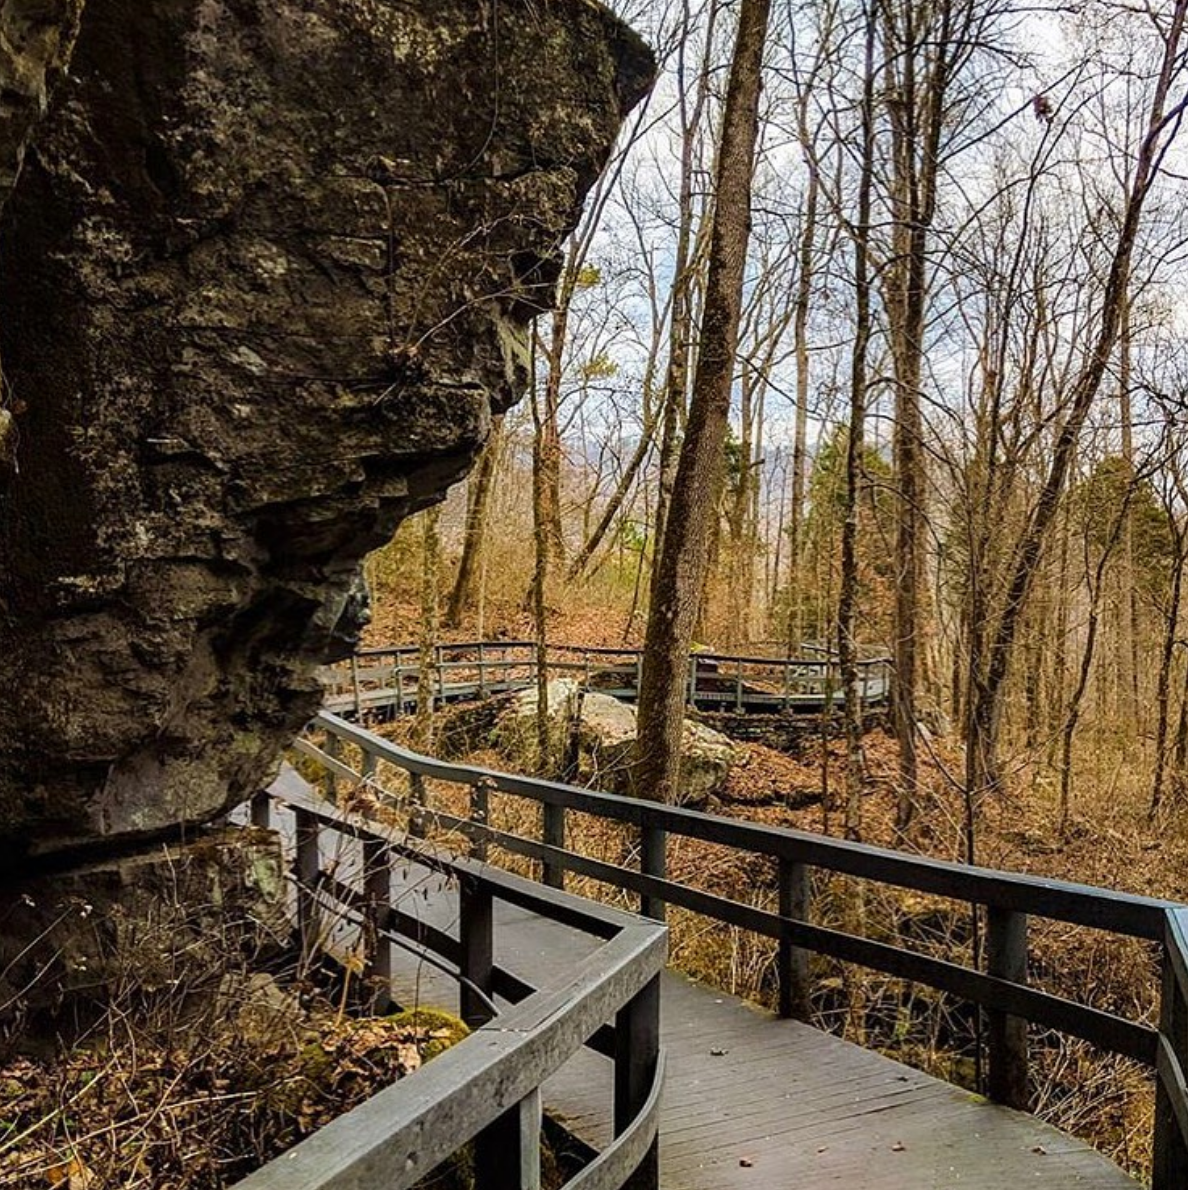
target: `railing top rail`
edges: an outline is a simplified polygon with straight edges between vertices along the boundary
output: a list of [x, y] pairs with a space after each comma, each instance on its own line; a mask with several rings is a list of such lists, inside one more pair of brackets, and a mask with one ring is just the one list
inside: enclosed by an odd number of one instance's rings
[[475, 766], [444, 762], [406, 749], [330, 713], [321, 712], [314, 721], [328, 731], [399, 767], [423, 776], [468, 785], [482, 784], [499, 791], [639, 826], [643, 826], [905, 888], [1161, 942], [1165, 940], [1167, 914], [1177, 903], [1038, 876], [971, 866], [780, 827], [757, 824], [635, 798], [589, 790], [530, 777], [515, 776]]
[[[731, 662], [757, 666], [826, 669], [837, 664], [836, 659], [824, 659], [818, 656], [777, 656], [741, 655], [722, 652], [696, 652], [689, 655], [691, 660], [715, 662]], [[546, 648], [551, 652], [613, 657], [636, 657], [642, 654], [642, 649], [630, 646], [597, 646], [559, 642], [550, 642]], [[440, 642], [433, 647], [436, 651], [466, 651], [479, 649], [536, 650], [538, 646], [535, 641], [484, 640], [478, 641]], [[413, 644], [374, 646], [358, 649], [354, 655], [362, 659], [388, 656], [415, 656], [420, 652], [420, 646]], [[885, 665], [891, 661], [889, 657], [880, 655], [858, 659], [858, 667], [869, 667]]]

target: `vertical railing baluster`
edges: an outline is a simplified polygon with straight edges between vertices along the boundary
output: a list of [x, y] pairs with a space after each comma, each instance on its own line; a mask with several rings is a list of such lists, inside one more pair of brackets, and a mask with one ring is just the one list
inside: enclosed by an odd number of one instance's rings
[[356, 722], [362, 722], [362, 708], [361, 689], [357, 654], [352, 654], [350, 661], [350, 666], [355, 708]]
[[[336, 735], [329, 733], [326, 737], [324, 751], [332, 760], [341, 760], [342, 754], [341, 742]], [[327, 793], [329, 800], [336, 803], [338, 799], [338, 776], [333, 768], [326, 767]]]
[[[654, 1081], [660, 1049], [660, 976], [655, 976], [616, 1014], [615, 1029], [614, 1109], [613, 1118], [615, 1136], [620, 1136], [627, 1130], [646, 1104]], [[624, 1190], [658, 1190], [659, 1180], [658, 1143], [654, 1142], [635, 1172], [624, 1185]]]
[[[989, 1064], [987, 1090], [992, 1100], [1020, 1110], [1027, 1110], [1029, 1099], [1028, 1039], [1027, 1021], [1023, 1018], [992, 1009], [987, 1011]], [[987, 913], [987, 970], [990, 975], [1018, 984], [1027, 984], [1027, 914], [990, 906]]]
[[[565, 806], [546, 802], [542, 804], [542, 840], [546, 845], [560, 849], [565, 848]], [[564, 880], [565, 870], [563, 864], [546, 859], [543, 863], [543, 883], [548, 887], [556, 889], [564, 889]]]
[[460, 988], [460, 1016], [469, 1027], [476, 1028], [488, 1022], [493, 1014], [484, 996], [489, 999], [493, 990], [494, 964], [494, 926], [493, 897], [489, 887], [473, 879], [463, 878], [460, 891], [460, 973], [463, 978]]
[[541, 1190], [540, 1140], [541, 1136], [541, 1095], [538, 1087], [518, 1103], [504, 1112], [475, 1138], [474, 1190]]
[[367, 959], [365, 977], [372, 992], [372, 1011], [377, 1015], [388, 1011], [391, 1001], [392, 957], [392, 943], [387, 933], [391, 914], [391, 851], [385, 843], [377, 839], [365, 838], [362, 843], [364, 874], [364, 894], [367, 908], [368, 922], [373, 938], [373, 948]]
[[296, 845], [294, 867], [297, 891], [297, 917], [303, 955], [308, 961], [320, 939], [321, 925], [316, 893], [320, 872], [320, 828], [317, 819], [305, 810], [297, 809], [295, 813], [295, 839]]
[[688, 697], [687, 700], [688, 705], [695, 708], [697, 696], [697, 659], [696, 654], [690, 655], [689, 664]]
[[[539, 1087], [504, 1112], [475, 1138], [475, 1190], [540, 1190], [540, 1153], [541, 1101]], [[460, 924], [461, 975], [460, 1016], [472, 1028], [479, 1028], [493, 1018], [488, 1001], [493, 992], [494, 974], [494, 901], [490, 889], [477, 881], [464, 879], [461, 889]]]
[[250, 804], [250, 822], [253, 827], [264, 829], [271, 829], [271, 812], [272, 798], [266, 790], [261, 790], [252, 797]]
[[1188, 925], [1188, 913], [1172, 911], [1168, 915], [1168, 926], [1163, 958], [1159, 1032], [1160, 1048], [1157, 1058], [1156, 1092], [1151, 1190], [1181, 1190], [1188, 1185], [1188, 1145], [1180, 1128], [1172, 1097], [1179, 1089], [1168, 1085], [1173, 1083], [1173, 1072], [1169, 1057], [1175, 1057], [1182, 1070], [1188, 1069], [1188, 1009], [1171, 956], [1174, 949], [1183, 960], [1188, 954], [1184, 946], [1184, 931], [1176, 918]]
[[[487, 781], [480, 780], [470, 787], [470, 818], [479, 827], [488, 827], [490, 819], [490, 787]], [[485, 834], [477, 833], [471, 837], [469, 851], [471, 858], [486, 863], [488, 856], [488, 841]]]
[[779, 1014], [782, 1018], [809, 1021], [811, 1013], [810, 951], [794, 944], [790, 921], [808, 922], [810, 918], [811, 883], [809, 866], [800, 862], [782, 858], [779, 861], [779, 914], [782, 919], [778, 948]]
[[485, 650], [485, 645], [480, 642], [478, 646], [478, 691], [480, 699], [487, 699], [487, 694]]
[[742, 712], [743, 708], [743, 663], [740, 657], [736, 664], [736, 693], [735, 706], [736, 712]]
[[[663, 828], [649, 824], [647, 813], [645, 809], [641, 822], [641, 874], [665, 879], [667, 871], [667, 833]], [[666, 919], [666, 903], [662, 898], [644, 893], [641, 897], [640, 912], [645, 916], [661, 921]]]
[[410, 795], [408, 832], [411, 837], [421, 839], [427, 837], [428, 819], [428, 793], [425, 777], [419, 773], [409, 772]]

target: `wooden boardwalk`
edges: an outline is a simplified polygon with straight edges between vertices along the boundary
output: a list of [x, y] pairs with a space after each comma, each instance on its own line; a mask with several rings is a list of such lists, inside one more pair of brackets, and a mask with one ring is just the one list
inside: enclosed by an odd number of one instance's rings
[[[668, 972], [662, 990], [662, 1038], [669, 1057], [661, 1127], [661, 1183], [666, 1190], [806, 1190], [835, 1186], [858, 1190], [1018, 1190], [1023, 1187], [1133, 1190], [1137, 1184], [1095, 1151], [1024, 1114], [987, 1103], [969, 1093], [801, 1023], [780, 1020], [735, 998]], [[589, 952], [590, 939], [556, 923], [500, 903], [496, 910], [496, 961], [532, 982], [545, 981]], [[577, 1135], [597, 1147], [609, 1139], [612, 1095], [610, 1062], [586, 1050], [544, 1086], [544, 1104]], [[411, 864], [395, 877], [394, 903], [444, 930], [456, 926], [457, 893], [441, 878]], [[452, 1006], [458, 1002], [454, 980], [404, 952], [397, 952], [394, 988], [400, 1003]]]

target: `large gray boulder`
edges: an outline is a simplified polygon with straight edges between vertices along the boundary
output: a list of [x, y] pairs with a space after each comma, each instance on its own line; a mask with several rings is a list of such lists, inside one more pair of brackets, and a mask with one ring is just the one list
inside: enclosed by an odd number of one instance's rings
[[78, 5], [54, 0], [0, 0], [0, 33], [29, 18], [0, 75], [26, 64], [17, 116], [0, 124], [0, 198], [25, 158], [0, 222], [0, 359], [3, 363], [0, 492], [0, 859], [125, 846], [210, 819], [266, 782], [285, 744], [320, 704], [315, 667], [350, 650], [364, 611], [356, 592], [359, 561], [410, 513], [438, 499], [471, 465], [497, 413], [518, 396], [527, 378], [526, 327], [550, 298], [558, 248], [606, 157], [624, 115], [650, 84], [652, 56], [624, 26], [592, 0], [87, 0], [69, 72], [23, 150], [71, 38]]
[[[646, 796], [647, 791], [633, 788], [632, 767], [636, 753], [638, 728], [636, 708], [611, 696], [582, 688], [575, 680], [562, 678], [549, 681], [546, 695], [554, 753], [563, 755], [574, 727], [578, 744], [578, 777], [586, 783], [612, 791]], [[682, 802], [702, 803], [720, 788], [738, 758], [738, 750], [728, 737], [688, 718], [683, 729], [681, 771]], [[508, 705], [495, 722], [494, 743], [512, 759], [531, 757], [536, 748], [537, 689], [531, 688], [510, 696]]]

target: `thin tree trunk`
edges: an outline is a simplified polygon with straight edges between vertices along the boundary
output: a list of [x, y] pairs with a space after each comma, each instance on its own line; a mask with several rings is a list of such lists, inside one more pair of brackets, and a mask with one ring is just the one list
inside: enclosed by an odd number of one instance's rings
[[699, 349], [686, 432], [664, 532], [647, 629], [639, 705], [637, 788], [640, 795], [669, 803], [677, 800], [680, 788], [680, 749], [684, 715], [686, 665], [706, 575], [709, 540], [727, 430], [739, 329], [745, 264], [750, 230], [750, 208], [764, 47], [771, 0], [741, 0], [737, 37], [725, 102], [721, 141], [716, 170], [716, 200]]
[[447, 627], [458, 628], [465, 614], [474, 605], [483, 564], [490, 500], [501, 449], [503, 417], [498, 415], [493, 421], [491, 433], [474, 475], [472, 496], [468, 506], [462, 553], [457, 574], [448, 604], [445, 620]]
[[[419, 636], [417, 700], [413, 734], [415, 748], [427, 754], [433, 750], [435, 704], [434, 691], [438, 676], [437, 655], [440, 591], [440, 539], [439, 535], [440, 505], [434, 505], [422, 514], [421, 620]], [[418, 774], [410, 777], [411, 801], [409, 830], [415, 836], [423, 835], [425, 828], [424, 811], [428, 808], [427, 789], [424, 778]]]
[[1091, 672], [1101, 615], [1102, 600], [1106, 582], [1108, 563], [1124, 534], [1134, 489], [1132, 481], [1119, 514], [1114, 523], [1093, 574], [1086, 576], [1090, 584], [1090, 605], [1085, 642], [1076, 685], [1066, 713], [1061, 740], [1060, 829], [1062, 834], [1067, 833], [1071, 811], [1071, 758], [1073, 741], [1080, 717], [1082, 702]]
[[537, 706], [536, 725], [537, 747], [536, 768], [541, 775], [547, 775], [550, 763], [550, 711], [548, 695], [548, 676], [547, 591], [552, 550], [548, 495], [549, 480], [545, 436], [542, 432], [544, 419], [535, 382], [535, 369], [538, 341], [534, 330], [532, 340], [533, 386], [529, 396], [535, 432], [533, 440], [533, 513], [535, 562], [531, 590], [531, 602], [536, 650]]
[[[678, 215], [678, 234], [673, 267], [673, 288], [668, 361], [660, 413], [659, 475], [654, 516], [654, 551], [651, 584], [654, 598], [658, 557], [664, 537], [668, 512], [679, 459], [678, 440], [686, 399], [693, 332], [693, 282], [701, 254], [698, 248], [703, 228], [694, 229], [696, 141], [709, 96], [715, 28], [721, 5], [720, 0], [712, 0], [707, 19], [705, 53], [700, 67], [691, 107], [686, 98], [683, 49], [678, 51], [678, 89], [682, 136]], [[685, 9], [685, 35], [689, 32], [690, 14], [687, 2]]]
[[803, 526], [807, 485], [807, 439], [811, 364], [808, 339], [808, 319], [810, 311], [814, 273], [813, 264], [819, 210], [820, 178], [808, 131], [806, 113], [808, 98], [807, 92], [798, 105], [798, 133], [807, 170], [804, 220], [800, 235], [797, 286], [793, 320], [796, 369], [796, 400], [792, 468], [792, 494], [789, 518], [788, 607], [787, 641], [789, 656], [798, 651], [804, 633], [799, 597], [800, 571], [803, 549]]
[[862, 742], [862, 712], [858, 662], [857, 623], [859, 584], [858, 561], [858, 536], [864, 448], [868, 350], [871, 330], [869, 244], [874, 158], [874, 59], [875, 19], [868, 13], [866, 34], [862, 116], [862, 151], [857, 218], [854, 230], [855, 327], [851, 357], [849, 427], [846, 460], [846, 499], [841, 548], [841, 572], [838, 614], [838, 651], [844, 695], [844, 725], [847, 757], [844, 829], [847, 839], [861, 838], [861, 797], [866, 779]]

